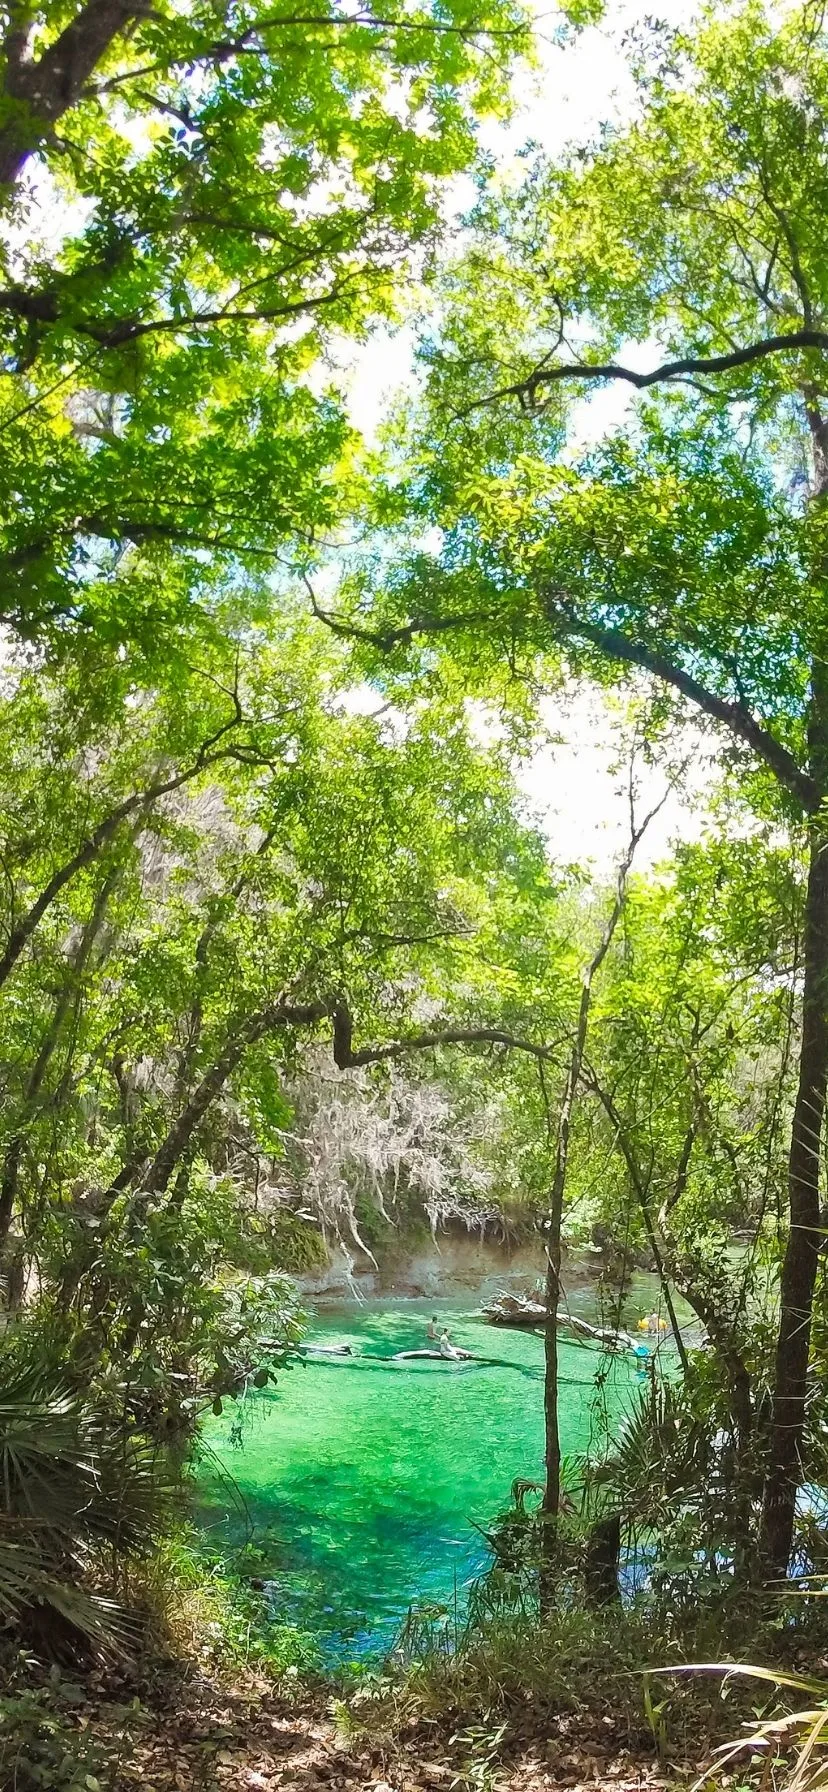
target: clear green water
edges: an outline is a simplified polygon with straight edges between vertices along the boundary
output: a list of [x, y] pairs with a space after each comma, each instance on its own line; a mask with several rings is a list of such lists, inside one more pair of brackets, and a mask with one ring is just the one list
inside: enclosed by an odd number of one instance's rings
[[[262, 1572], [272, 1584], [274, 1617], [315, 1631], [330, 1659], [387, 1650], [413, 1601], [463, 1602], [466, 1587], [488, 1559], [485, 1542], [477, 1530], [508, 1504], [514, 1477], [540, 1478], [543, 1458], [543, 1339], [532, 1334], [491, 1328], [452, 1303], [402, 1301], [327, 1312], [315, 1318], [308, 1339], [320, 1343], [350, 1343], [355, 1351], [389, 1355], [396, 1350], [424, 1347], [426, 1319], [435, 1308], [448, 1320], [455, 1343], [498, 1362], [494, 1365], [413, 1362], [398, 1366], [365, 1358], [311, 1362], [284, 1375], [274, 1396], [254, 1402], [245, 1418], [243, 1447], [232, 1444], [233, 1412], [211, 1422], [208, 1439], [216, 1461], [204, 1468], [202, 1518], [210, 1541], [231, 1555], [249, 1537], [265, 1552]], [[565, 1453], [595, 1448], [628, 1403], [638, 1379], [632, 1360], [561, 1341], [561, 1442]], [[572, 1305], [589, 1313], [588, 1294]], [[221, 1477], [218, 1465], [233, 1479], [236, 1492]]]

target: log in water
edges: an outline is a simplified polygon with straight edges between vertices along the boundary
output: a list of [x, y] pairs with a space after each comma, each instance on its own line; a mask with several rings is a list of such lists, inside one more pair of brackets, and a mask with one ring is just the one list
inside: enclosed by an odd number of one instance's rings
[[[482, 1309], [482, 1316], [489, 1324], [522, 1329], [544, 1329], [547, 1321], [547, 1309], [545, 1303], [522, 1295], [500, 1292], [492, 1303]], [[634, 1350], [640, 1341], [624, 1330], [598, 1327], [567, 1311], [557, 1311], [556, 1320], [557, 1329], [614, 1350]]]

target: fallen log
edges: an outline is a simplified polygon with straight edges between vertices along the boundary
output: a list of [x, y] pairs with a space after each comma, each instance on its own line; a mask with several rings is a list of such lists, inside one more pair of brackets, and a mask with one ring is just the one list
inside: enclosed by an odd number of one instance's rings
[[[547, 1321], [547, 1311], [544, 1303], [524, 1296], [502, 1292], [492, 1304], [482, 1310], [482, 1316], [489, 1324], [526, 1329], [544, 1329]], [[625, 1331], [593, 1326], [575, 1315], [559, 1311], [556, 1316], [557, 1328], [611, 1349], [622, 1350], [634, 1350], [638, 1341]]]
[[490, 1305], [482, 1309], [482, 1316], [488, 1323], [523, 1328], [543, 1327], [546, 1322], [546, 1308], [543, 1303], [525, 1296], [501, 1292]]
[[424, 1349], [401, 1351], [387, 1355], [382, 1355], [376, 1352], [364, 1351], [355, 1352], [351, 1345], [326, 1346], [310, 1344], [300, 1346], [300, 1355], [313, 1357], [341, 1359], [349, 1359], [356, 1363], [363, 1361], [393, 1363], [416, 1359], [426, 1359], [444, 1362], [490, 1360], [474, 1357], [472, 1353], [458, 1348], [451, 1357], [446, 1357], [438, 1350]]
[[556, 1322], [559, 1329], [569, 1330], [576, 1335], [599, 1343], [604, 1347], [621, 1350], [635, 1350], [642, 1342], [621, 1328], [616, 1330], [593, 1326], [573, 1315], [559, 1312], [556, 1316]]

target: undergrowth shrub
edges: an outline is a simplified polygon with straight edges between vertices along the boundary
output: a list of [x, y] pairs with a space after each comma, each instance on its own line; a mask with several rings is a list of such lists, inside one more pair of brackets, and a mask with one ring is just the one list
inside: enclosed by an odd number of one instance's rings
[[197, 1661], [205, 1668], [242, 1669], [253, 1666], [279, 1678], [285, 1676], [304, 1681], [318, 1679], [323, 1670], [323, 1659], [316, 1638], [309, 1632], [281, 1620], [265, 1586], [252, 1584], [251, 1568], [258, 1565], [253, 1552], [241, 1550], [232, 1561], [211, 1553], [193, 1529], [185, 1529], [164, 1539], [150, 1565], [142, 1592], [152, 1615], [150, 1630], [157, 1646], [163, 1639], [174, 1655]]
[[[107, 1792], [118, 1784], [121, 1761], [129, 1756], [132, 1746], [131, 1724], [136, 1708], [123, 1707], [123, 1724], [115, 1724], [105, 1737], [78, 1722], [78, 1715], [86, 1700], [86, 1690], [53, 1669], [47, 1685], [24, 1688], [13, 1678], [13, 1689], [0, 1696], [0, 1785], [12, 1792]], [[25, 1661], [16, 1665], [20, 1678], [25, 1671]]]
[[6, 1626], [52, 1656], [99, 1648], [118, 1653], [127, 1648], [129, 1621], [121, 1603], [122, 1575], [129, 1563], [149, 1555], [169, 1516], [173, 1490], [162, 1459], [153, 1444], [112, 1423], [112, 1415], [100, 1397], [84, 1397], [47, 1368], [7, 1369], [0, 1386], [0, 1612]]

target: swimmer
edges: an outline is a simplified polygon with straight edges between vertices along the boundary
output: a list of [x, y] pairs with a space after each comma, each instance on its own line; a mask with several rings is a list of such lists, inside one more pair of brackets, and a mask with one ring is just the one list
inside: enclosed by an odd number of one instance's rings
[[436, 1314], [431, 1317], [427, 1327], [427, 1337], [431, 1342], [435, 1342], [439, 1339], [438, 1322], [437, 1315]]

